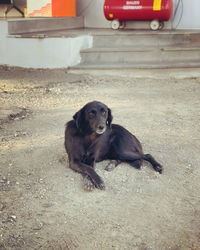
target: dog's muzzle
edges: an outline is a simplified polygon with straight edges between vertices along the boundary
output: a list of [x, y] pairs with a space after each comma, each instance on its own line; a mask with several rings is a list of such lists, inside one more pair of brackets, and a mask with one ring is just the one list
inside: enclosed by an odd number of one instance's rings
[[103, 126], [102, 125], [98, 126], [98, 128], [96, 129], [96, 133], [99, 134], [103, 134], [106, 130], [106, 126]]

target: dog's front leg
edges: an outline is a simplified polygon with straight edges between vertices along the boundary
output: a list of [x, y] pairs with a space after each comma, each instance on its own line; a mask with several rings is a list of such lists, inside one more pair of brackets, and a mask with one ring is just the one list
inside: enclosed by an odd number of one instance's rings
[[[94, 153], [88, 151], [83, 157], [83, 162], [88, 165], [92, 167], [94, 169], [96, 164], [95, 159], [96, 159], [94, 155]], [[95, 188], [97, 187], [98, 188], [96, 184], [95, 184], [93, 180], [89, 175], [85, 175], [83, 180], [84, 182], [84, 189], [87, 191], [91, 191]], [[102, 180], [103, 186], [99, 188], [101, 189], [105, 189], [105, 186]]]
[[87, 178], [88, 182], [91, 182], [88, 184], [90, 191], [92, 188], [90, 187], [95, 187], [102, 190], [105, 189], [105, 186], [103, 181], [100, 176], [96, 173], [92, 166], [90, 166], [80, 161], [76, 161], [76, 160], [74, 161], [70, 161], [69, 165], [71, 169], [72, 169], [77, 172], [81, 173], [84, 177], [85, 178]]
[[90, 166], [94, 168], [95, 166], [95, 158], [93, 154], [93, 153], [88, 152], [84, 155], [83, 156], [81, 160], [81, 162], [83, 162], [85, 164]]

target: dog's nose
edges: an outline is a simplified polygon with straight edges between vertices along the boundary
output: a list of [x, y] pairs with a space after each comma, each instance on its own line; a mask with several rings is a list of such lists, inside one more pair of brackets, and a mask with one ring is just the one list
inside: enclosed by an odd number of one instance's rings
[[101, 130], [105, 129], [104, 128], [104, 126], [100, 125], [99, 125], [98, 129]]

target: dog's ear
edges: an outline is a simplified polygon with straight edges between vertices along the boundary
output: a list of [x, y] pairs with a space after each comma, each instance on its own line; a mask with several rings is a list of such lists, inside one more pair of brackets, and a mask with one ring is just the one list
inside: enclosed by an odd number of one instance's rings
[[107, 123], [110, 128], [111, 126], [111, 125], [113, 117], [111, 111], [112, 110], [108, 108], [108, 114]]
[[84, 128], [85, 122], [85, 118], [84, 113], [85, 115], [84, 108], [82, 108], [82, 109], [75, 113], [75, 115], [73, 117], [74, 120], [78, 129], [82, 132]]

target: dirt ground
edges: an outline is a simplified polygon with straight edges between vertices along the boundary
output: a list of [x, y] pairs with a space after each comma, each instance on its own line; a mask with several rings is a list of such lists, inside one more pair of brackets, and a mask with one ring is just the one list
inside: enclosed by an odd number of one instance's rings
[[[28, 249], [99, 250], [190, 250], [200, 250], [200, 169], [199, 165], [200, 135], [200, 78], [196, 77], [181, 79], [171, 78], [159, 79], [140, 77], [141, 78], [112, 76], [95, 76], [83, 74], [79, 75], [74, 75], [66, 70], [31, 70], [0, 68], [0, 135], [0, 249]], [[93, 100], [98, 100], [107, 104], [112, 110], [114, 122], [123, 125], [138, 137], [142, 143], [145, 153], [150, 153], [165, 167], [162, 175], [155, 172], [150, 165], [144, 162], [141, 170], [137, 170], [126, 164], [121, 164], [111, 172], [104, 171], [107, 162], [97, 163], [97, 172], [104, 180], [106, 187], [105, 191], [97, 190], [90, 192], [83, 191], [83, 178], [68, 167], [67, 156], [64, 149], [64, 124], [70, 120], [76, 111], [86, 103]]]

